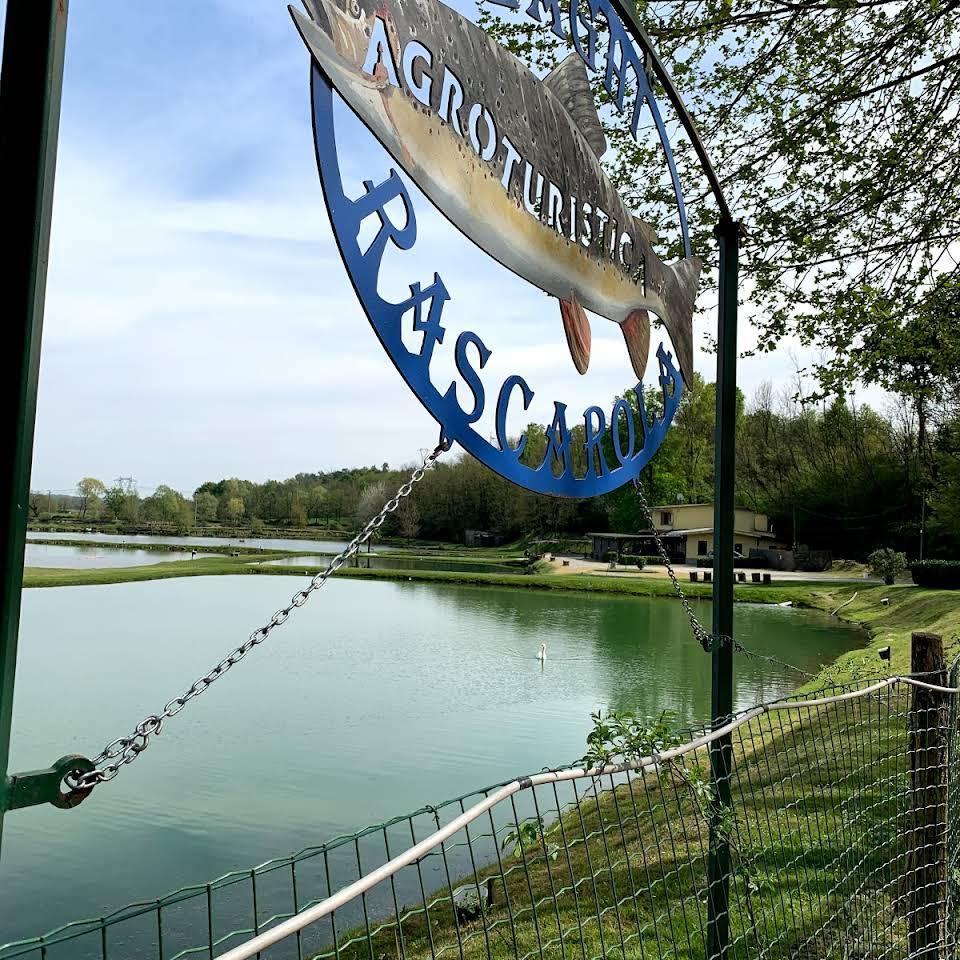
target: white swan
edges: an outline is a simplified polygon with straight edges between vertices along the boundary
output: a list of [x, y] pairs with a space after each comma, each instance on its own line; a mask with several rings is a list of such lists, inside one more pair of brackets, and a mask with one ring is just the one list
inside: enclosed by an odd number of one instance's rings
[[541, 663], [544, 663], [546, 659], [546, 644], [542, 642], [540, 648], [536, 656]]

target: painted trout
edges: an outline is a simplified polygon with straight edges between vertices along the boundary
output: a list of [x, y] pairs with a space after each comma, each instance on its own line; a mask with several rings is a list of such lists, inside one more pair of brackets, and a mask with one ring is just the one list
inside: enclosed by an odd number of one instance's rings
[[686, 383], [692, 378], [692, 318], [702, 261], [693, 257], [665, 265], [653, 250], [651, 228], [632, 214], [603, 171], [600, 160], [607, 147], [584, 62], [573, 52], [542, 80], [471, 21], [438, 0], [303, 0], [309, 17], [290, 7], [296, 25], [319, 69], [405, 172], [453, 224], [502, 265], [559, 300], [564, 331], [574, 365], [582, 375], [588, 368], [592, 336], [586, 309], [619, 324], [634, 372], [642, 380], [647, 361], [650, 335], [649, 311], [661, 319], [670, 336]]

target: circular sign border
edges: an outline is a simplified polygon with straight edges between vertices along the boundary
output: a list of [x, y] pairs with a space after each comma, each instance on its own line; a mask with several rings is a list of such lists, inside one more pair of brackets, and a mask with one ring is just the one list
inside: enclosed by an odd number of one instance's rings
[[[356, 217], [350, 213], [356, 202], [344, 194], [334, 123], [334, 89], [316, 62], [311, 61], [311, 97], [314, 143], [318, 171], [335, 239], [360, 304], [382, 345], [404, 380], [426, 409], [440, 423], [442, 439], [455, 442], [489, 468], [522, 488], [549, 496], [586, 499], [609, 493], [634, 480], [657, 452], [676, 413], [683, 394], [683, 381], [670, 352], [661, 344], [657, 351], [664, 404], [662, 415], [649, 421], [644, 412], [642, 384], [636, 385], [643, 443], [638, 451], [633, 451], [637, 423], [630, 432], [631, 448], [619, 466], [610, 469], [601, 456], [599, 472], [591, 462], [584, 477], [576, 478], [570, 466], [558, 477], [553, 474], [550, 455], [535, 469], [520, 462], [524, 441], [516, 446], [495, 446], [473, 429], [470, 417], [457, 402], [455, 393], [441, 394], [429, 377], [429, 362], [408, 350], [401, 339], [401, 320], [412, 308], [411, 302], [392, 303], [383, 299], [376, 290], [380, 263], [371, 264], [359, 244]], [[401, 188], [409, 219], [403, 231], [409, 234], [405, 248], [413, 247], [416, 236], [416, 217], [405, 188]], [[667, 153], [681, 211], [685, 211], [663, 125], [657, 112], [658, 130]], [[506, 378], [503, 386], [525, 388], [524, 409], [528, 407], [534, 393], [519, 375]], [[554, 400], [556, 413], [564, 416], [567, 405]], [[444, 300], [450, 298], [436, 273], [433, 280], [440, 285]], [[687, 247], [686, 219], [683, 215], [684, 241]], [[417, 284], [410, 290], [426, 298]], [[391, 168], [390, 178], [398, 178], [396, 170]], [[368, 192], [374, 186], [366, 181]]]

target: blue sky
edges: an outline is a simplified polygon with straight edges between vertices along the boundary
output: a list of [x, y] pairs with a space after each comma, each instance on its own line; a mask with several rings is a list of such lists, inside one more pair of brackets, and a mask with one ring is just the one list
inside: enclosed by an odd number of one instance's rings
[[[33, 475], [33, 489], [69, 490], [81, 476], [135, 476], [143, 492], [163, 482], [189, 492], [201, 481], [234, 475], [258, 480], [347, 465], [408, 462], [435, 442], [437, 428], [385, 356], [355, 299], [331, 237], [314, 161], [308, 99], [308, 59], [283, 3], [272, 0], [167, 0], [162, 4], [75, 0], [71, 4]], [[401, 294], [410, 281], [440, 271], [453, 297], [443, 317], [497, 345], [495, 375], [520, 372], [537, 385], [545, 406], [530, 413], [548, 419], [547, 398], [566, 399], [575, 410], [606, 401], [632, 381], [619, 333], [604, 321], [594, 321], [594, 357], [587, 377], [577, 377], [568, 358], [556, 303], [494, 264], [419, 200], [420, 240], [409, 259], [386, 263], [382, 283]], [[385, 175], [388, 160], [354, 118], [344, 115], [340, 127], [344, 162], [354, 180]], [[764, 379], [783, 386], [796, 362], [786, 350], [741, 364], [741, 384], [747, 392]], [[698, 351], [696, 367], [712, 380], [713, 357]], [[435, 383], [454, 370], [448, 356], [439, 358]], [[713, 324], [698, 320], [698, 340]], [[751, 344], [749, 324], [744, 322], [743, 347]]]

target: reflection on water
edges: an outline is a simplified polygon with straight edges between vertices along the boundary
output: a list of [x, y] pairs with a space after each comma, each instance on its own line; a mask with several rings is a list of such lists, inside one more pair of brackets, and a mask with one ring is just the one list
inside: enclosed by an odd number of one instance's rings
[[[522, 574], [524, 569], [519, 566], [478, 562], [445, 560], [419, 556], [403, 557], [385, 557], [374, 554], [359, 554], [350, 563], [361, 568], [386, 569], [428, 570], [471, 573], [499, 573]], [[322, 555], [308, 555], [295, 557], [285, 557], [270, 561], [266, 561], [265, 565], [287, 566], [293, 568], [307, 566], [321, 566], [327, 563], [331, 557]]]
[[312, 540], [273, 538], [234, 538], [198, 536], [180, 536], [128, 535], [93, 533], [51, 533], [28, 531], [28, 539], [78, 540], [108, 544], [113, 543], [141, 543], [191, 545], [243, 546], [271, 550], [296, 550], [311, 549], [327, 553], [334, 554], [347, 547], [347, 542], [340, 540]]
[[[679, 604], [670, 600], [572, 595], [396, 582], [333, 581], [228, 675], [167, 725], [146, 753], [72, 812], [36, 807], [6, 817], [0, 889], [0, 942], [26, 935], [254, 863], [489, 783], [574, 759], [582, 753], [591, 711], [627, 707], [650, 714], [672, 708], [684, 722], [708, 716], [710, 659], [694, 642]], [[283, 603], [302, 582], [298, 577], [217, 577], [25, 591], [14, 718], [11, 770], [39, 768], [68, 752], [91, 754], [182, 691]], [[776, 608], [737, 606], [737, 635], [748, 648], [780, 655], [809, 670], [864, 640], [859, 632], [813, 614]], [[802, 678], [784, 669], [738, 658], [735, 694], [738, 707], [787, 692]], [[534, 656], [541, 642], [547, 643], [547, 663], [541, 668]], [[697, 613], [708, 622], [709, 605], [700, 604]], [[323, 891], [304, 890], [304, 900]]]
[[[168, 551], [119, 549], [96, 546], [66, 546], [26, 543], [24, 566], [59, 568], [110, 568], [147, 565], [156, 563], [191, 559], [192, 555], [190, 551]], [[201, 552], [196, 556], [204, 556]]]

